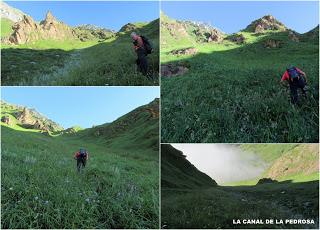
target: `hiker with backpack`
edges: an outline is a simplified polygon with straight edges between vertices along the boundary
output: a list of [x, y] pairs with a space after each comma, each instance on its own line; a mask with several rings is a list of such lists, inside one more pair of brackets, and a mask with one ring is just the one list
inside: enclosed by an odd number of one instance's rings
[[74, 159], [77, 160], [77, 169], [79, 173], [81, 169], [81, 168], [85, 168], [86, 162], [88, 160], [89, 156], [89, 154], [85, 149], [81, 148], [79, 148], [81, 149], [74, 154]]
[[293, 104], [297, 104], [298, 102], [298, 89], [302, 89], [301, 90], [304, 96], [306, 96], [306, 88], [307, 80], [306, 75], [303, 71], [296, 67], [291, 65], [286, 70], [281, 79], [281, 82], [287, 81], [289, 84], [289, 86], [291, 94], [291, 100]]
[[138, 69], [142, 74], [146, 76], [148, 73], [148, 68], [147, 55], [151, 53], [152, 51], [152, 47], [150, 43], [146, 37], [139, 35], [138, 36], [135, 32], [131, 32], [131, 37], [133, 41], [134, 49], [137, 54], [137, 58], [136, 62]]

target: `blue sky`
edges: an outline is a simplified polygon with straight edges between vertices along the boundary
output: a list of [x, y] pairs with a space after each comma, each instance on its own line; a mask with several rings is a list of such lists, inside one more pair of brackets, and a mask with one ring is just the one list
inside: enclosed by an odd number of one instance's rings
[[315, 1], [311, 2], [284, 1], [280, 2], [274, 1], [258, 1], [254, 2], [250, 1], [242, 2], [225, 1], [217, 2], [167, 2], [161, 2], [161, 10], [167, 15], [173, 18], [183, 20], [189, 20], [205, 22], [209, 23], [227, 33], [233, 33], [243, 29], [253, 21], [265, 15], [270, 14], [274, 16], [288, 27], [300, 33], [306, 32], [312, 29], [318, 24], [319, 18], [319, 13], [318, 9], [319, 3]]
[[52, 14], [60, 21], [62, 21], [71, 26], [75, 26], [83, 24], [91, 24], [118, 31], [122, 26], [129, 22], [148, 22], [153, 20], [159, 18], [159, 3], [154, 1], [128, 2], [117, 2], [113, 1], [109, 2], [97, 1], [71, 1], [67, 2], [47, 1], [4, 1], [8, 4], [13, 7], [21, 10], [25, 13], [33, 17], [37, 21], [43, 20], [48, 10], [51, 10]]
[[159, 87], [2, 87], [1, 94], [1, 99], [9, 103], [25, 106], [36, 109], [39, 112], [66, 128], [70, 127], [74, 125], [79, 125], [84, 128], [92, 127], [92, 125], [99, 125], [107, 122], [111, 122], [123, 115], [142, 105], [147, 104], [155, 98], [160, 96]]

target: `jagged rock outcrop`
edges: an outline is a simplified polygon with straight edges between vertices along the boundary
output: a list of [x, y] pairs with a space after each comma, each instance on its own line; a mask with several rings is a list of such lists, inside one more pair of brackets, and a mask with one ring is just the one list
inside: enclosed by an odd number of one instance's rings
[[198, 53], [198, 50], [196, 48], [192, 47], [188, 48], [186, 48], [182, 49], [174, 50], [170, 52], [171, 54], [179, 56], [182, 55], [194, 55]]
[[244, 34], [233, 34], [229, 36], [228, 35], [227, 40], [229, 40], [237, 44], [241, 44], [245, 43], [245, 39], [246, 40], [244, 36], [242, 35]]
[[288, 37], [291, 41], [298, 42], [300, 41], [298, 33], [295, 32], [290, 30], [288, 34]]
[[264, 42], [264, 47], [267, 48], [280, 48], [281, 46], [281, 42], [282, 41], [273, 39], [269, 39]]
[[151, 118], [156, 119], [160, 118], [159, 117], [159, 104], [160, 102], [158, 98], [156, 98], [153, 102], [149, 104], [149, 106], [145, 109], [150, 113], [151, 117]]
[[62, 22], [60, 22], [54, 17], [50, 11], [48, 11], [45, 20], [41, 21], [40, 24], [36, 23], [30, 16], [24, 15], [23, 16], [22, 20], [14, 24], [12, 28], [13, 32], [9, 38], [9, 42], [16, 44], [22, 44], [42, 39], [58, 40], [62, 40], [70, 38], [75, 38], [76, 36], [72, 28], [68, 26]]
[[211, 29], [209, 36], [207, 41], [210, 42], [221, 42], [224, 38], [224, 34], [220, 31], [217, 29]]
[[93, 39], [105, 40], [115, 36], [115, 32], [114, 31], [88, 24], [84, 25], [78, 26], [74, 28], [74, 31], [76, 35], [80, 41], [85, 41]]
[[35, 123], [34, 119], [31, 114], [29, 110], [25, 106], [23, 110], [17, 117], [16, 117], [19, 122], [23, 124], [33, 125]]
[[167, 64], [165, 65], [161, 65], [161, 76], [164, 77], [174, 77], [182, 75], [186, 73], [189, 69], [185, 66], [181, 65]]
[[187, 37], [188, 35], [188, 34], [185, 27], [182, 23], [178, 22], [161, 22], [161, 24], [162, 28], [166, 28], [170, 34], [170, 35], [176, 39], [180, 39], [182, 37]]
[[41, 115], [37, 112], [34, 110], [30, 110], [26, 107], [24, 107], [23, 110], [15, 114], [15, 116], [18, 122], [25, 128], [32, 129], [36, 129], [44, 131], [58, 131], [63, 129], [62, 127], [48, 119]]
[[247, 27], [245, 30], [245, 31], [257, 33], [263, 33], [264, 31], [277, 30], [283, 31], [287, 30], [286, 26], [271, 15], [267, 15], [263, 17], [254, 21], [249, 25]]
[[12, 121], [11, 123], [11, 120], [9, 116], [4, 116], [1, 118], [1, 122], [2, 122], [8, 125], [11, 125]]

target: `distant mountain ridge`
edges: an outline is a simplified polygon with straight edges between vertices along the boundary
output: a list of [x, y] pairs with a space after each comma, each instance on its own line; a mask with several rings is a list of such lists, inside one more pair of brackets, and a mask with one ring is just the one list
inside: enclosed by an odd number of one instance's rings
[[[83, 42], [89, 40], [99, 40], [100, 42], [113, 37], [118, 36], [122, 32], [127, 33], [134, 30], [138, 32], [140, 31], [139, 23], [128, 23], [121, 28], [118, 32], [110, 29], [100, 27], [95, 25], [87, 24], [72, 27], [54, 17], [51, 11], [48, 9], [45, 19], [38, 23], [30, 16], [4, 3], [6, 11], [1, 12], [3, 16], [2, 17], [7, 19], [14, 18], [14, 20], [10, 20], [9, 26], [13, 28], [9, 36], [2, 37], [2, 42], [10, 44], [23, 44], [40, 40], [69, 40], [75, 39]], [[155, 24], [158, 20], [154, 20]], [[7, 28], [5, 29], [9, 30], [12, 28]], [[9, 15], [15, 15], [14, 17]]]
[[[216, 42], [220, 43], [227, 40], [239, 44], [245, 43], [245, 37], [240, 33], [245, 32], [252, 33], [258, 35], [263, 34], [267, 32], [287, 32], [290, 40], [298, 41], [300, 34], [295, 31], [288, 28], [281, 22], [271, 15], [266, 15], [260, 18], [253, 21], [245, 28], [237, 32], [231, 34], [227, 34], [212, 25], [206, 23], [190, 21], [186, 20], [176, 20], [169, 17], [163, 12], [161, 12], [161, 26], [162, 34], [164, 34], [161, 39], [164, 44], [168, 43], [168, 38], [167, 34], [171, 37], [176, 40], [182, 40], [186, 39], [192, 41], [204, 43], [202, 42]], [[309, 32], [301, 35], [312, 34], [315, 38], [317, 29], [320, 26], [317, 26]]]

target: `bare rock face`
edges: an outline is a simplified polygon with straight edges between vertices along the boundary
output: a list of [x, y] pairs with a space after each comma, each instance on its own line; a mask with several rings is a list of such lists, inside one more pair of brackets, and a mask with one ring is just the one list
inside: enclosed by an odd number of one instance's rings
[[230, 36], [227, 38], [227, 39], [231, 41], [236, 43], [237, 44], [241, 44], [245, 43], [245, 37], [241, 34], [234, 34]]
[[12, 28], [14, 31], [10, 37], [9, 36], [9, 41], [14, 44], [22, 44], [42, 39], [62, 40], [67, 38], [71, 38], [75, 37], [73, 29], [61, 22], [57, 21], [57, 19], [53, 16], [51, 12], [49, 11], [46, 16], [45, 20], [41, 21], [40, 24], [36, 23], [30, 16], [24, 15], [22, 20], [14, 24]]
[[194, 55], [198, 53], [198, 50], [196, 48], [192, 47], [191, 48], [187, 48], [176, 50], [174, 50], [170, 52], [171, 54], [179, 56], [184, 55]]
[[37, 121], [33, 124], [33, 128], [35, 129], [44, 130], [45, 128], [43, 124], [43, 123], [38, 120], [35, 120]]
[[20, 123], [28, 125], [33, 125], [35, 121], [34, 120], [29, 110], [25, 107], [21, 113], [17, 116], [17, 119]]
[[186, 73], [189, 69], [187, 67], [180, 65], [182, 66], [178, 65], [169, 64], [165, 65], [161, 65], [161, 76], [164, 77], [173, 77], [182, 75]]
[[293, 31], [289, 31], [288, 37], [291, 41], [298, 42], [300, 41], [299, 37], [297, 33]]
[[261, 33], [265, 31], [276, 30], [284, 31], [287, 30], [287, 29], [284, 24], [279, 21], [274, 17], [271, 15], [267, 15], [263, 17], [254, 21], [249, 25], [247, 27], [245, 30], [251, 32], [257, 33]]
[[181, 36], [183, 37], [187, 37], [188, 35], [188, 34], [185, 27], [182, 23], [177, 22], [173, 23], [165, 22], [160, 24], [165, 27], [169, 31], [170, 35], [177, 39], [181, 38]]
[[9, 41], [12, 43], [17, 44], [23, 44], [31, 40], [38, 39], [39, 39], [38, 34], [39, 36], [39, 27], [30, 16], [24, 15], [21, 21], [18, 22], [13, 25], [12, 29], [14, 30], [13, 34], [9, 37]]
[[269, 39], [264, 42], [264, 47], [267, 48], [280, 48], [281, 46], [281, 41], [272, 39]]
[[221, 42], [224, 38], [224, 37], [223, 33], [216, 29], [212, 29], [210, 32], [210, 34], [208, 38], [208, 42]]
[[11, 125], [11, 120], [9, 116], [4, 116], [1, 118], [1, 122], [2, 122], [8, 125]]

